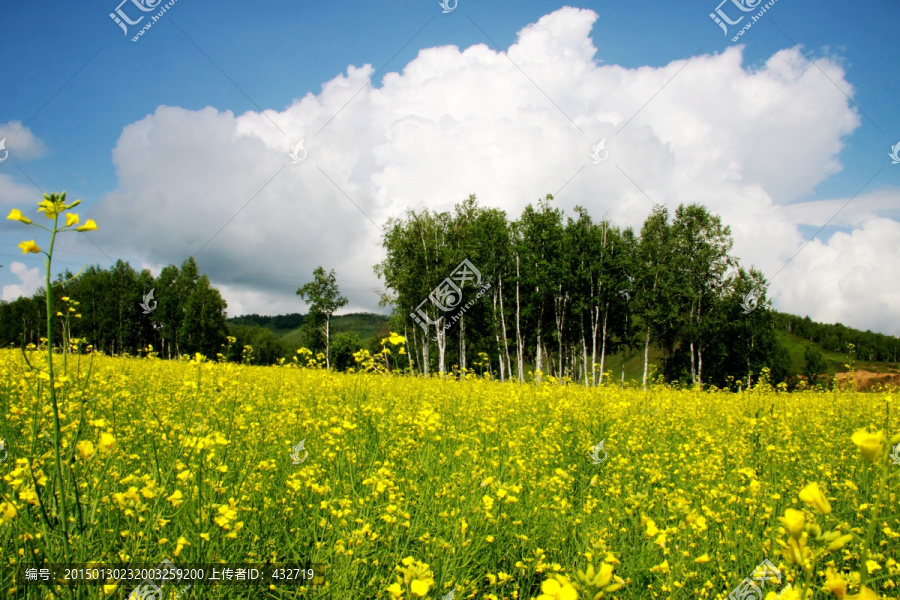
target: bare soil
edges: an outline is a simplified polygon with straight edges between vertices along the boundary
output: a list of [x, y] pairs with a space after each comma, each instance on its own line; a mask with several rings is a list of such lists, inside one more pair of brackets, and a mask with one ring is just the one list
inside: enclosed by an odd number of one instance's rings
[[[856, 378], [857, 391], [873, 391], [885, 388], [900, 388], [900, 372], [879, 373], [863, 370], [856, 370], [852, 374]], [[836, 373], [837, 379], [842, 381], [847, 379], [852, 375], [848, 372]]]

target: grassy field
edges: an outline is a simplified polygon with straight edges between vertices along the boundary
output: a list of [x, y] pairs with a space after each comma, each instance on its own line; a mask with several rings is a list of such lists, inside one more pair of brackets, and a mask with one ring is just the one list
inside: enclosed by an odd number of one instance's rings
[[[766, 558], [779, 568], [784, 581], [765, 586], [770, 598], [833, 597], [859, 592], [860, 572], [869, 580], [861, 598], [897, 598], [900, 548], [899, 467], [890, 464], [887, 439], [900, 431], [898, 395], [838, 392], [786, 394], [763, 385], [741, 394], [564, 386], [551, 383], [506, 384], [474, 378], [459, 382], [369, 373], [339, 374], [319, 370], [135, 358], [71, 356], [59, 388], [63, 471], [77, 485], [66, 500], [71, 540], [66, 546], [54, 494], [54, 428], [45, 378], [28, 368], [20, 353], [0, 350], [0, 438], [5, 438], [8, 457], [0, 466], [0, 589], [6, 598], [27, 597], [12, 577], [16, 566], [49, 562], [161, 563], [294, 563], [308, 560], [326, 565], [322, 586], [192, 587], [179, 598], [442, 598], [453, 590], [456, 599], [725, 598]], [[60, 597], [126, 598], [134, 587], [109, 581], [106, 587], [84, 586]], [[302, 439], [308, 456], [295, 465], [290, 450]], [[48, 588], [29, 588], [28, 598], [52, 598]], [[46, 364], [46, 354], [30, 353], [35, 369]], [[860, 429], [886, 434], [866, 436]]]

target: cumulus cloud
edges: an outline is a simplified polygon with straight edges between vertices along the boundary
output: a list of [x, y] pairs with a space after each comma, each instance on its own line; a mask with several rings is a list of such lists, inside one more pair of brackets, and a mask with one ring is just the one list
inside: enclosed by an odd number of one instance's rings
[[8, 301], [14, 300], [21, 296], [32, 296], [44, 282], [43, 276], [39, 268], [35, 267], [30, 269], [21, 262], [15, 261], [9, 265], [9, 270], [20, 280], [19, 284], [4, 285], [2, 291], [2, 299]]
[[[739, 258], [771, 275], [781, 269], [804, 242], [796, 203], [841, 168], [837, 158], [845, 137], [860, 125], [859, 117], [840, 88], [853, 94], [839, 61], [821, 58], [815, 67], [796, 49], [781, 50], [755, 69], [743, 65], [743, 47], [681, 59], [664, 66], [630, 69], [603, 63], [589, 35], [598, 13], [566, 6], [523, 28], [505, 55], [482, 43], [462, 50], [454, 46], [423, 49], [401, 72], [386, 74], [380, 87], [367, 86], [372, 66], [352, 67], [284, 110], [236, 115], [210, 107], [195, 111], [166, 106], [124, 129], [112, 154], [120, 184], [91, 210], [101, 227], [94, 237], [107, 252], [141, 257], [150, 263], [178, 262], [193, 253], [229, 299], [229, 314], [304, 310], [293, 293], [318, 265], [335, 268], [352, 310], [378, 310], [372, 266], [382, 258], [379, 226], [410, 209], [447, 210], [470, 194], [517, 217], [526, 204], [552, 192], [566, 211], [579, 204], [619, 225], [639, 227], [656, 202], [675, 210], [679, 203], [701, 202], [731, 225]], [[854, 312], [868, 306], [873, 327], [886, 331], [900, 322], [897, 305], [884, 300], [898, 289], [900, 279], [863, 281], [850, 265], [878, 248], [897, 264], [897, 249], [884, 245], [897, 216], [855, 211], [852, 232], [810, 244], [772, 283], [777, 307], [823, 319], [832, 314], [850, 325], [864, 322]], [[610, 157], [599, 165], [590, 160], [591, 147], [604, 138]], [[828, 278], [841, 297], [826, 306], [817, 296]], [[292, 164], [288, 151], [301, 138], [309, 155], [299, 164]], [[897, 206], [897, 194], [890, 191], [869, 200]], [[841, 291], [859, 283], [864, 293]]]
[[[6, 123], [0, 123], [0, 140], [5, 140], [4, 145], [10, 156], [20, 160], [32, 160], [44, 156], [46, 152], [46, 148], [44, 142], [34, 134], [28, 127], [23, 127], [20, 121], [13, 120]], [[3, 151], [0, 151], [0, 158], [3, 158]]]

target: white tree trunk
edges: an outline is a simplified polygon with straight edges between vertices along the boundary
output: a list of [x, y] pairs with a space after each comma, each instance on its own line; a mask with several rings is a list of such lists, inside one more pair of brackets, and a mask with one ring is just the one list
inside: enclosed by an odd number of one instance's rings
[[429, 368], [430, 364], [429, 357], [430, 342], [428, 334], [428, 325], [426, 322], [425, 333], [423, 340], [422, 352], [423, 358], [423, 374], [426, 378], [429, 373]]
[[437, 329], [438, 359], [438, 364], [439, 374], [443, 375], [446, 371], [446, 328], [439, 326]]
[[497, 316], [498, 294], [502, 293], [502, 286], [499, 292], [495, 288], [493, 298], [493, 311], [495, 330], [495, 340], [497, 344], [500, 370], [500, 378], [501, 382], [505, 382], [505, 367], [503, 349], [505, 345], [505, 330], [504, 333], [503, 342], [501, 345], [501, 340], [499, 328], [497, 321]]
[[583, 328], [582, 331], [582, 346], [583, 350], [582, 371], [585, 387], [589, 387], [591, 382], [589, 384], [588, 377], [588, 373], [589, 373], [587, 361], [587, 346]]
[[326, 315], [326, 362], [326, 368], [330, 370], [330, 315]]
[[521, 335], [520, 316], [520, 287], [519, 280], [520, 274], [519, 265], [520, 263], [518, 253], [516, 259], [517, 278], [516, 285], [516, 325], [517, 347], [517, 362], [518, 378], [520, 383], [524, 382], [524, 343]]
[[646, 391], [647, 387], [648, 369], [650, 332], [649, 326], [647, 326], [646, 338], [645, 340], [644, 359], [643, 374], [642, 383], [643, 389]]
[[465, 338], [464, 315], [460, 317], [460, 330], [459, 334], [460, 352], [460, 369], [463, 370], [466, 368]]
[[591, 366], [591, 386], [597, 386], [597, 373], [596, 375], [597, 366], [596, 360], [597, 354], [597, 337], [599, 321], [599, 306], [597, 307], [592, 307], [590, 312], [591, 320], [592, 343]]
[[501, 356], [500, 360], [503, 361], [505, 356], [507, 367], [507, 371], [511, 377], [512, 369], [510, 359], [510, 355], [508, 347], [507, 330], [505, 320], [505, 311], [503, 303], [502, 276], [498, 278], [499, 292], [500, 310], [502, 330], [503, 348], [504, 355]]
[[608, 313], [609, 303], [607, 303], [604, 313], [602, 335], [600, 370], [600, 383], [602, 384], [603, 377], [605, 366], [605, 349], [607, 337]]

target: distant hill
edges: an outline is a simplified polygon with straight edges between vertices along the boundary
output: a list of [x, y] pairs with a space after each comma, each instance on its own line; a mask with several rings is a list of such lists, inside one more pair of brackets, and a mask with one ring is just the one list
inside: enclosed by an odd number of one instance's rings
[[808, 316], [804, 317], [773, 311], [775, 329], [790, 334], [797, 338], [813, 342], [822, 347], [823, 352], [845, 354], [849, 343], [853, 343], [859, 360], [874, 362], [888, 362], [895, 363], [900, 361], [900, 338], [870, 331], [863, 331], [848, 327], [840, 323], [828, 324], [814, 322]]
[[267, 328], [279, 335], [283, 335], [300, 327], [304, 323], [305, 316], [298, 313], [274, 316], [262, 316], [255, 314], [246, 315], [227, 319], [227, 322], [234, 325], [249, 326], [259, 326]]
[[[297, 347], [301, 346], [301, 328], [306, 316], [298, 313], [274, 316], [264, 316], [253, 314], [230, 318], [226, 321], [232, 325], [259, 326], [270, 330], [279, 336], [290, 346]], [[363, 347], [367, 347], [371, 339], [383, 337], [387, 335], [388, 316], [371, 313], [353, 313], [332, 317], [330, 326], [332, 335], [339, 332], [354, 331], [359, 335]]]
[[[340, 315], [331, 318], [331, 335], [345, 331], [356, 331], [363, 348], [369, 348], [369, 341], [377, 337], [383, 337], [387, 335], [387, 327], [388, 317], [384, 315], [379, 315], [372, 313], [355, 313], [347, 315]], [[302, 337], [301, 330], [298, 325], [295, 329], [281, 334], [285, 342], [292, 346], [300, 346]]]

